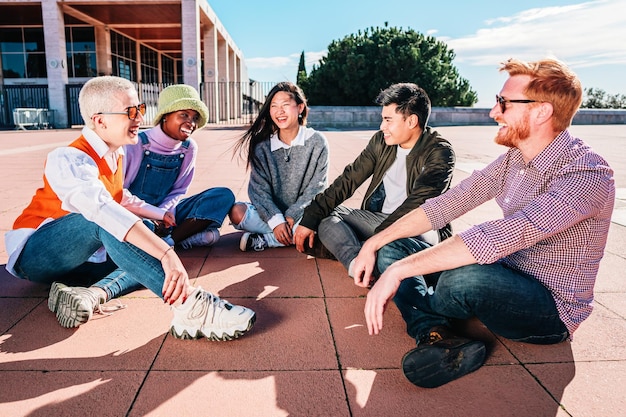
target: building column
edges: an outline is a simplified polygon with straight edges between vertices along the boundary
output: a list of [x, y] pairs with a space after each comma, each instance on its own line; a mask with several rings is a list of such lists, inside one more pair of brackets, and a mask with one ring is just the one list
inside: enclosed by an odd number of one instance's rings
[[98, 25], [94, 25], [94, 32], [96, 47], [96, 57], [97, 73], [99, 76], [106, 75], [112, 75], [111, 42], [110, 30], [102, 24]]
[[239, 83], [238, 70], [238, 62], [237, 57], [235, 51], [231, 49], [229, 54], [230, 70], [229, 77], [230, 81], [230, 85], [232, 86], [231, 90], [233, 93], [231, 96], [231, 108], [230, 113], [232, 117], [237, 118], [241, 117], [241, 84]]
[[200, 77], [200, 62], [201, 58], [200, 43], [200, 22], [199, 9], [197, 0], [181, 0], [181, 24], [182, 56], [183, 82], [194, 87], [199, 91]]
[[66, 86], [68, 82], [66, 40], [63, 13], [56, 0], [42, 0], [41, 7], [43, 21], [44, 39], [47, 70], [48, 94], [49, 108], [55, 111], [54, 118], [52, 124], [56, 127], [67, 127], [68, 115], [66, 92]]
[[209, 110], [209, 122], [214, 123], [218, 122], [220, 113], [218, 104], [219, 100], [218, 75], [219, 73], [217, 65], [218, 59], [218, 43], [217, 36], [218, 34], [216, 26], [213, 24], [209, 29], [204, 32], [204, 95], [203, 99]]
[[229, 55], [228, 51], [229, 49], [226, 40], [219, 40], [218, 45], [218, 80], [220, 88], [220, 99], [219, 101], [221, 120], [230, 120], [230, 99], [229, 76]]

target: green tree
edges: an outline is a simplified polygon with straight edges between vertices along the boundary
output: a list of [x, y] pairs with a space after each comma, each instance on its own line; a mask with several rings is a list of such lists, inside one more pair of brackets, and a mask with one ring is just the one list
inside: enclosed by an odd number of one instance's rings
[[626, 95], [622, 95], [618, 94], [612, 95], [607, 94], [603, 89], [587, 88], [584, 91], [584, 96], [581, 108], [608, 109], [626, 109]]
[[311, 105], [355, 105], [366, 106], [373, 105], [373, 101], [381, 90], [396, 82], [413, 82], [425, 89], [431, 99], [432, 106], [471, 106], [478, 101], [476, 92], [471, 89], [468, 81], [460, 77], [458, 71], [452, 64], [455, 54], [445, 43], [415, 31], [392, 27], [380, 28], [376, 27], [347, 36], [343, 39], [331, 42], [328, 48], [328, 54], [315, 65], [307, 78], [300, 83]]
[[302, 51], [300, 58], [297, 75], [296, 79], [296, 83], [299, 85], [306, 81], [307, 75], [305, 63], [305, 58], [304, 51]]

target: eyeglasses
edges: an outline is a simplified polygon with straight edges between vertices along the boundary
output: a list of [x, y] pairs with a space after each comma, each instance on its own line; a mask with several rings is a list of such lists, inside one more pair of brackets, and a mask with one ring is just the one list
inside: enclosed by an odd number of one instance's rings
[[522, 99], [511, 99], [511, 100], [503, 98], [502, 96], [496, 95], [496, 102], [500, 105], [501, 113], [504, 113], [506, 109], [506, 103], [524, 103], [524, 104], [537, 102], [536, 100]]
[[97, 115], [104, 114], [123, 114], [127, 115], [129, 120], [134, 120], [138, 117], [139, 113], [143, 116], [146, 112], [146, 103], [142, 103], [136, 106], [131, 106], [127, 108], [125, 112], [102, 112], [96, 113]]

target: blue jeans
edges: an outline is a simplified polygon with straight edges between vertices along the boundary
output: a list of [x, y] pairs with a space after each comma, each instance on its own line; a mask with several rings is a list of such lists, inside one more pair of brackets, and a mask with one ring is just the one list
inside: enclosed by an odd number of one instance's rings
[[375, 234], [375, 229], [389, 216], [382, 213], [350, 208], [340, 205], [333, 210], [330, 215], [321, 221], [317, 231], [318, 237], [323, 244], [343, 265], [347, 270], [353, 259], [357, 257], [363, 242]]
[[[200, 193], [181, 200], [177, 205], [175, 215], [176, 223], [180, 224], [187, 219], [193, 219], [208, 220], [212, 221], [208, 228], [219, 228], [234, 202], [234, 195], [230, 189], [222, 187], [216, 187], [204, 191]], [[119, 269], [117, 269], [92, 285], [95, 287], [102, 288], [107, 294], [109, 300], [142, 288], [142, 284], [133, 278], [133, 276]], [[154, 223], [147, 221], [143, 221], [150, 229], [154, 230]]]
[[198, 194], [182, 199], [176, 206], [175, 216], [177, 224], [181, 224], [185, 219], [192, 219], [209, 220], [213, 222], [210, 228], [219, 228], [222, 224], [226, 216], [233, 205], [235, 200], [234, 194], [230, 189], [223, 187], [215, 187], [204, 191]]
[[[161, 298], [165, 275], [160, 261], [130, 243], [120, 241], [93, 222], [87, 220], [80, 214], [70, 213], [39, 228], [28, 240], [14, 268], [20, 277], [35, 282], [49, 284], [57, 280], [65, 282], [70, 281], [73, 285], [89, 286], [96, 280], [106, 277], [114, 278], [122, 276], [127, 277], [138, 285], [144, 286]], [[103, 264], [97, 264], [86, 261], [103, 245], [110, 258]], [[114, 285], [107, 292], [108, 296], [115, 290]]]
[[[232, 224], [235, 229], [263, 235], [268, 244], [268, 247], [272, 248], [277, 247], [284, 247], [284, 245], [277, 240], [273, 233], [273, 229], [269, 225], [269, 224], [262, 220], [255, 206], [251, 203], [245, 202], [247, 208], [242, 221], [238, 224]], [[294, 224], [292, 232], [293, 232], [299, 223], [300, 219], [295, 219], [296, 221]]]
[[[552, 344], [564, 341], [570, 335], [560, 318], [550, 291], [534, 278], [498, 263], [484, 265], [474, 264], [430, 275], [413, 277], [403, 280], [395, 296], [394, 301], [407, 324], [407, 333], [418, 341], [422, 337], [427, 335], [432, 327], [440, 325], [450, 326], [449, 319], [468, 319], [475, 316], [491, 331], [510, 340], [539, 344]], [[417, 239], [409, 238], [393, 242], [380, 249], [377, 255], [377, 269], [381, 274], [394, 262], [431, 246]]]

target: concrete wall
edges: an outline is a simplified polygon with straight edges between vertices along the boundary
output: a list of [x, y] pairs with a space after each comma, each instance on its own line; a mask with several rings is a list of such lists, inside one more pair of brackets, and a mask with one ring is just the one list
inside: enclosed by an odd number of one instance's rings
[[[308, 125], [312, 127], [337, 128], [355, 128], [378, 129], [381, 119], [381, 107], [341, 106], [311, 106], [309, 112]], [[448, 107], [433, 107], [428, 125], [433, 126], [485, 125], [491, 125], [495, 123], [489, 116], [490, 109], [480, 108]], [[598, 124], [626, 124], [626, 110], [588, 109], [580, 109], [574, 119], [573, 124], [589, 125]]]

